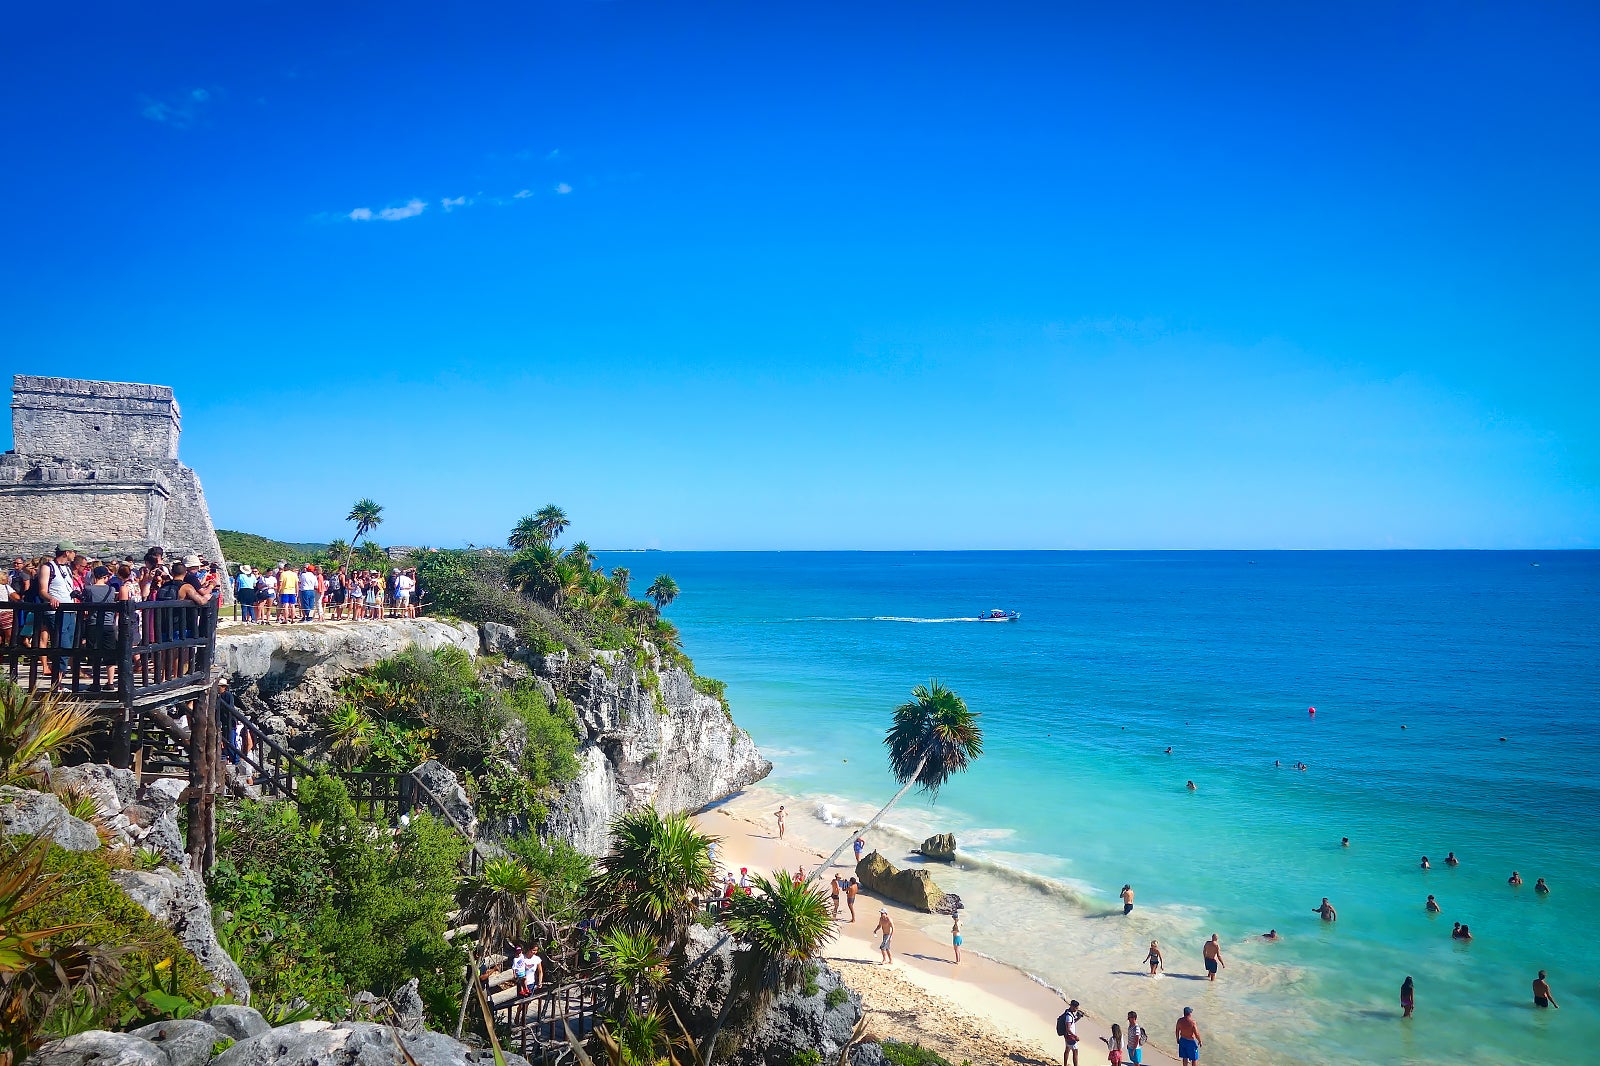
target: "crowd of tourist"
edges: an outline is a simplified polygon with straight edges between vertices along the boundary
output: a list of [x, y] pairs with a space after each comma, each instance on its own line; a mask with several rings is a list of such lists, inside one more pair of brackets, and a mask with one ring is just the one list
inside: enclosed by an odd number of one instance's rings
[[279, 624], [313, 621], [337, 621], [416, 616], [421, 597], [416, 568], [395, 568], [384, 574], [376, 570], [350, 570], [309, 563], [298, 566], [283, 560], [267, 571], [243, 564], [233, 581], [241, 620], [248, 623]]

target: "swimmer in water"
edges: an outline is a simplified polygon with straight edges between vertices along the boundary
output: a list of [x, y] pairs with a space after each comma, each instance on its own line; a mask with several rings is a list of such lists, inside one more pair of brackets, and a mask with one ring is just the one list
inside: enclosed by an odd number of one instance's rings
[[1186, 783], [1186, 789], [1190, 791], [1196, 791], [1197, 789], [1196, 783], [1189, 779]]
[[1468, 926], [1464, 924], [1459, 924], [1451, 935], [1455, 939], [1470, 941], [1473, 937]]
[[1517, 871], [1513, 871], [1508, 879], [1508, 885], [1516, 887], [1519, 887], [1524, 883], [1520, 875]]
[[1448, 854], [1444, 862], [1447, 867], [1454, 867], [1459, 866], [1459, 861], [1451, 850]]
[[1326, 922], [1335, 922], [1337, 919], [1337, 913], [1327, 897], [1323, 897], [1320, 906], [1313, 909], [1314, 913], [1318, 913], [1322, 920]]
[[1171, 755], [1173, 751], [1172, 747], [1168, 746], [1165, 750], [1165, 754]]
[[1549, 894], [1550, 889], [1544, 878], [1541, 877], [1536, 880], [1534, 891], [1539, 894]]
[[1260, 936], [1260, 939], [1266, 941], [1275, 941], [1281, 938], [1274, 928], [1265, 933]]
[[1350, 840], [1347, 836], [1341, 838], [1341, 847], [1348, 848], [1350, 845]]
[[1429, 894], [1426, 901], [1425, 908], [1428, 913], [1440, 913], [1441, 909], [1436, 900], [1434, 894]]
[[1545, 970], [1540, 970], [1536, 979], [1532, 985], [1534, 1004], [1539, 1009], [1554, 1008], [1559, 1010], [1559, 1006], [1554, 999], [1547, 981], [1547, 975]]
[[1431, 869], [1431, 865], [1427, 856], [1421, 856], [1420, 869], [1427, 870]]

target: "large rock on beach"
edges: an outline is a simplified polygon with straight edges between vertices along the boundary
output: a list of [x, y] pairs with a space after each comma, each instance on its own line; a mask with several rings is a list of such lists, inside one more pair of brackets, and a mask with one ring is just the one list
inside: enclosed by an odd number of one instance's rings
[[102, 845], [94, 826], [69, 814], [59, 799], [53, 794], [8, 786], [0, 787], [0, 836], [45, 836], [69, 851], [94, 851]]
[[864, 887], [875, 894], [924, 912], [934, 913], [944, 902], [946, 895], [934, 882], [930, 874], [922, 870], [899, 870], [878, 852], [874, 851], [862, 858], [857, 865], [856, 876]]
[[954, 860], [957, 844], [955, 836], [949, 832], [931, 836], [924, 840], [918, 852], [927, 860], [949, 862]]

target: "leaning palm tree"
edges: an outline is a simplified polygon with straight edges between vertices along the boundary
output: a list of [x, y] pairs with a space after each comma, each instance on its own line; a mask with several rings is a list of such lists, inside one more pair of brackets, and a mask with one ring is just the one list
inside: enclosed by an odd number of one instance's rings
[[43, 759], [48, 766], [49, 757], [80, 747], [87, 742], [86, 734], [95, 721], [95, 715], [89, 705], [49, 692], [31, 691], [0, 677], [0, 785], [24, 784], [33, 778]]
[[664, 573], [657, 576], [654, 581], [646, 590], [646, 595], [655, 603], [657, 614], [678, 597], [680, 588], [670, 575]]
[[602, 925], [623, 925], [652, 932], [670, 956], [681, 949], [697, 900], [712, 890], [715, 875], [709, 847], [718, 839], [698, 831], [685, 813], [660, 814], [653, 806], [619, 816], [611, 823], [612, 851], [598, 862], [597, 871], [586, 887], [590, 912], [600, 919]]
[[914, 687], [911, 700], [896, 709], [884, 742], [889, 751], [890, 769], [903, 786], [858, 833], [852, 833], [807, 879], [814, 882], [830, 869], [859, 833], [869, 832], [914, 785], [934, 797], [953, 774], [964, 771], [983, 751], [983, 737], [978, 714], [970, 710], [958, 694], [936, 681]]
[[347, 572], [350, 567], [354, 544], [382, 522], [383, 507], [370, 498], [360, 498], [353, 506], [346, 519], [356, 524], [355, 531], [345, 552], [345, 565]]
[[816, 956], [835, 934], [828, 906], [821, 889], [799, 881], [781, 869], [773, 880], [756, 874], [752, 879], [753, 893], [732, 896], [725, 921], [730, 934], [749, 948], [736, 956], [734, 974], [706, 1048], [714, 1055], [719, 1033], [735, 1000], [745, 1000], [750, 1019], [760, 1014], [779, 990], [795, 987], [802, 979], [805, 963]]
[[485, 860], [481, 871], [465, 880], [458, 893], [462, 921], [478, 924], [480, 944], [494, 950], [519, 938], [527, 924], [537, 915], [539, 879], [527, 866], [515, 858], [497, 857]]
[[545, 542], [550, 543], [556, 540], [569, 526], [570, 522], [562, 509], [553, 504], [548, 504], [534, 515]]

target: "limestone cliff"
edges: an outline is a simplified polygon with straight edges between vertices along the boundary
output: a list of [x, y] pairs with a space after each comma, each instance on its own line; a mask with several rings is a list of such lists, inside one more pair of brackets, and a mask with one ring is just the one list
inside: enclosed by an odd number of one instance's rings
[[592, 855], [607, 850], [607, 824], [619, 814], [651, 803], [663, 811], [696, 810], [763, 778], [772, 768], [717, 698], [696, 691], [690, 675], [651, 656], [638, 665], [619, 653], [598, 651], [593, 659], [578, 660], [564, 654], [541, 657], [517, 646], [508, 627], [485, 624], [481, 632], [466, 624], [416, 619], [296, 626], [234, 626], [218, 634], [218, 660], [250, 715], [286, 748], [303, 753], [311, 749], [321, 721], [337, 706], [336, 680], [416, 645], [429, 649], [455, 645], [476, 656], [482, 647], [507, 656], [498, 671], [510, 682], [533, 675], [552, 699], [561, 695], [571, 701], [577, 713], [580, 772], [552, 805], [543, 832], [569, 841]]
[[696, 810], [765, 777], [772, 770], [747, 733], [740, 729], [718, 699], [695, 690], [690, 675], [677, 668], [640, 670], [620, 654], [600, 652], [589, 663], [575, 666], [565, 654], [530, 660], [538, 675], [571, 699], [578, 712], [581, 772], [552, 807], [545, 831], [568, 840], [588, 854], [601, 855], [607, 850], [607, 824], [618, 814], [652, 804], [662, 811]]

